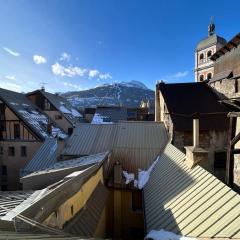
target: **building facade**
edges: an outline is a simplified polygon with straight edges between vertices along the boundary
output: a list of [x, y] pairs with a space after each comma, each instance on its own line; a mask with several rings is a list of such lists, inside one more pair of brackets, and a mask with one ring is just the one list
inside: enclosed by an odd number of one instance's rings
[[195, 81], [197, 82], [201, 82], [205, 80], [209, 80], [213, 77], [214, 71], [213, 61], [211, 60], [211, 56], [224, 45], [226, 44], [226, 40], [223, 38], [215, 34], [215, 27], [214, 23], [211, 22], [208, 28], [208, 37], [200, 41], [197, 46], [195, 52]]

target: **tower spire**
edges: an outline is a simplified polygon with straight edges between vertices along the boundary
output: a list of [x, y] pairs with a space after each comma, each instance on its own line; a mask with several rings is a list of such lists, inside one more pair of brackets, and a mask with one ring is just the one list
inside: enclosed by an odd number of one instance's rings
[[213, 15], [210, 20], [210, 23], [208, 27], [208, 36], [210, 36], [214, 34], [215, 32], [215, 25], [213, 19]]

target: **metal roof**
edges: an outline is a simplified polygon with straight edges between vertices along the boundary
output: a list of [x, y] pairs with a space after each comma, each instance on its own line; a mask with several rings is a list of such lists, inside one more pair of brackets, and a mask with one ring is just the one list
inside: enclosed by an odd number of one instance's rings
[[127, 120], [127, 108], [123, 107], [116, 107], [111, 106], [107, 107], [97, 107], [96, 111], [93, 118], [92, 123], [98, 123], [99, 120], [103, 122], [117, 122], [123, 120]]
[[96, 164], [100, 165], [101, 164], [104, 162], [104, 169], [104, 174], [107, 173], [109, 167], [107, 161], [105, 162], [103, 161], [108, 158], [110, 152], [105, 152], [103, 153], [95, 154], [70, 160], [62, 161], [58, 162], [53, 165], [49, 166], [48, 168], [38, 171], [32, 173], [21, 178], [21, 182], [23, 185], [23, 189], [41, 189], [50, 185], [62, 179], [66, 176], [76, 171], [81, 171], [88, 168], [89, 167]]
[[215, 34], [214, 34], [212, 35], [211, 35], [206, 38], [205, 38], [198, 43], [196, 49], [196, 51], [200, 51], [201, 50], [212, 46], [218, 43], [223, 44], [221, 45], [225, 45], [228, 42], [225, 39]]
[[99, 182], [97, 186], [91, 195], [89, 199], [84, 207], [79, 213], [64, 226], [64, 231], [73, 234], [78, 234], [84, 236], [90, 237], [94, 235], [102, 213], [107, 201], [108, 195], [109, 197], [109, 192], [105, 186], [100, 182]]
[[27, 164], [24, 168], [20, 170], [21, 176], [24, 176], [33, 172], [38, 171], [42, 169], [44, 169], [57, 162], [57, 140], [53, 138], [46, 138], [44, 142], [40, 147], [36, 154], [34, 156]]
[[[0, 99], [2, 99], [7, 105], [25, 124], [27, 126], [42, 140], [47, 137], [50, 137], [47, 130], [48, 118], [48, 116], [44, 113], [35, 105], [23, 94], [0, 88]], [[62, 136], [65, 135], [63, 131], [59, 128], [55, 128], [55, 130], [59, 132]]]
[[130, 171], [137, 172], [139, 168], [146, 169], [165, 146], [168, 140], [168, 135], [165, 127], [162, 122], [123, 122], [105, 125], [85, 124], [80, 124], [74, 131], [72, 135], [68, 140], [65, 148], [62, 154], [72, 156], [74, 155], [79, 156], [88, 155], [110, 150], [112, 151], [111, 159], [112, 164], [116, 161], [122, 162], [123, 169]]
[[34, 192], [32, 191], [0, 191], [0, 217], [4, 216], [6, 215], [8, 211], [6, 210], [11, 210], [13, 209], [20, 204], [29, 197]]
[[184, 164], [185, 155], [171, 144], [168, 144], [155, 167], [150, 177], [148, 182], [144, 188], [144, 197], [145, 215], [146, 231], [163, 229], [178, 234], [191, 237], [216, 238], [240, 238], [240, 196], [219, 180], [214, 176], [199, 166], [190, 169]]

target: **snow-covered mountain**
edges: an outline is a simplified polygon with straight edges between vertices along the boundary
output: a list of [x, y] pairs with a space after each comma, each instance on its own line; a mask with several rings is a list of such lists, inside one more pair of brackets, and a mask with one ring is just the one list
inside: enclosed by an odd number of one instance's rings
[[75, 106], [79, 108], [84, 107], [95, 107], [100, 105], [109, 106], [114, 106], [118, 105], [129, 107], [139, 107], [140, 103], [142, 99], [150, 101], [150, 106], [154, 109], [154, 91], [149, 89], [142, 83], [138, 81], [132, 80], [134, 81], [106, 84], [88, 90], [72, 92], [68, 92], [61, 95], [65, 97]]

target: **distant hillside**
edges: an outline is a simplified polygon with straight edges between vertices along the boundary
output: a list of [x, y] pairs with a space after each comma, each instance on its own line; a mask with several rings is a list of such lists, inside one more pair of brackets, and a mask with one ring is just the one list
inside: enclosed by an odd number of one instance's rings
[[132, 81], [130, 82], [125, 82], [110, 84], [105, 84], [101, 86], [87, 90], [81, 91], [67, 92], [61, 95], [68, 99], [74, 106], [79, 108], [84, 107], [95, 107], [101, 105], [107, 106], [111, 106], [120, 105], [128, 107], [139, 107], [140, 103], [142, 99], [149, 100], [151, 108], [154, 108], [154, 92], [146, 87], [143, 83], [136, 81]]

